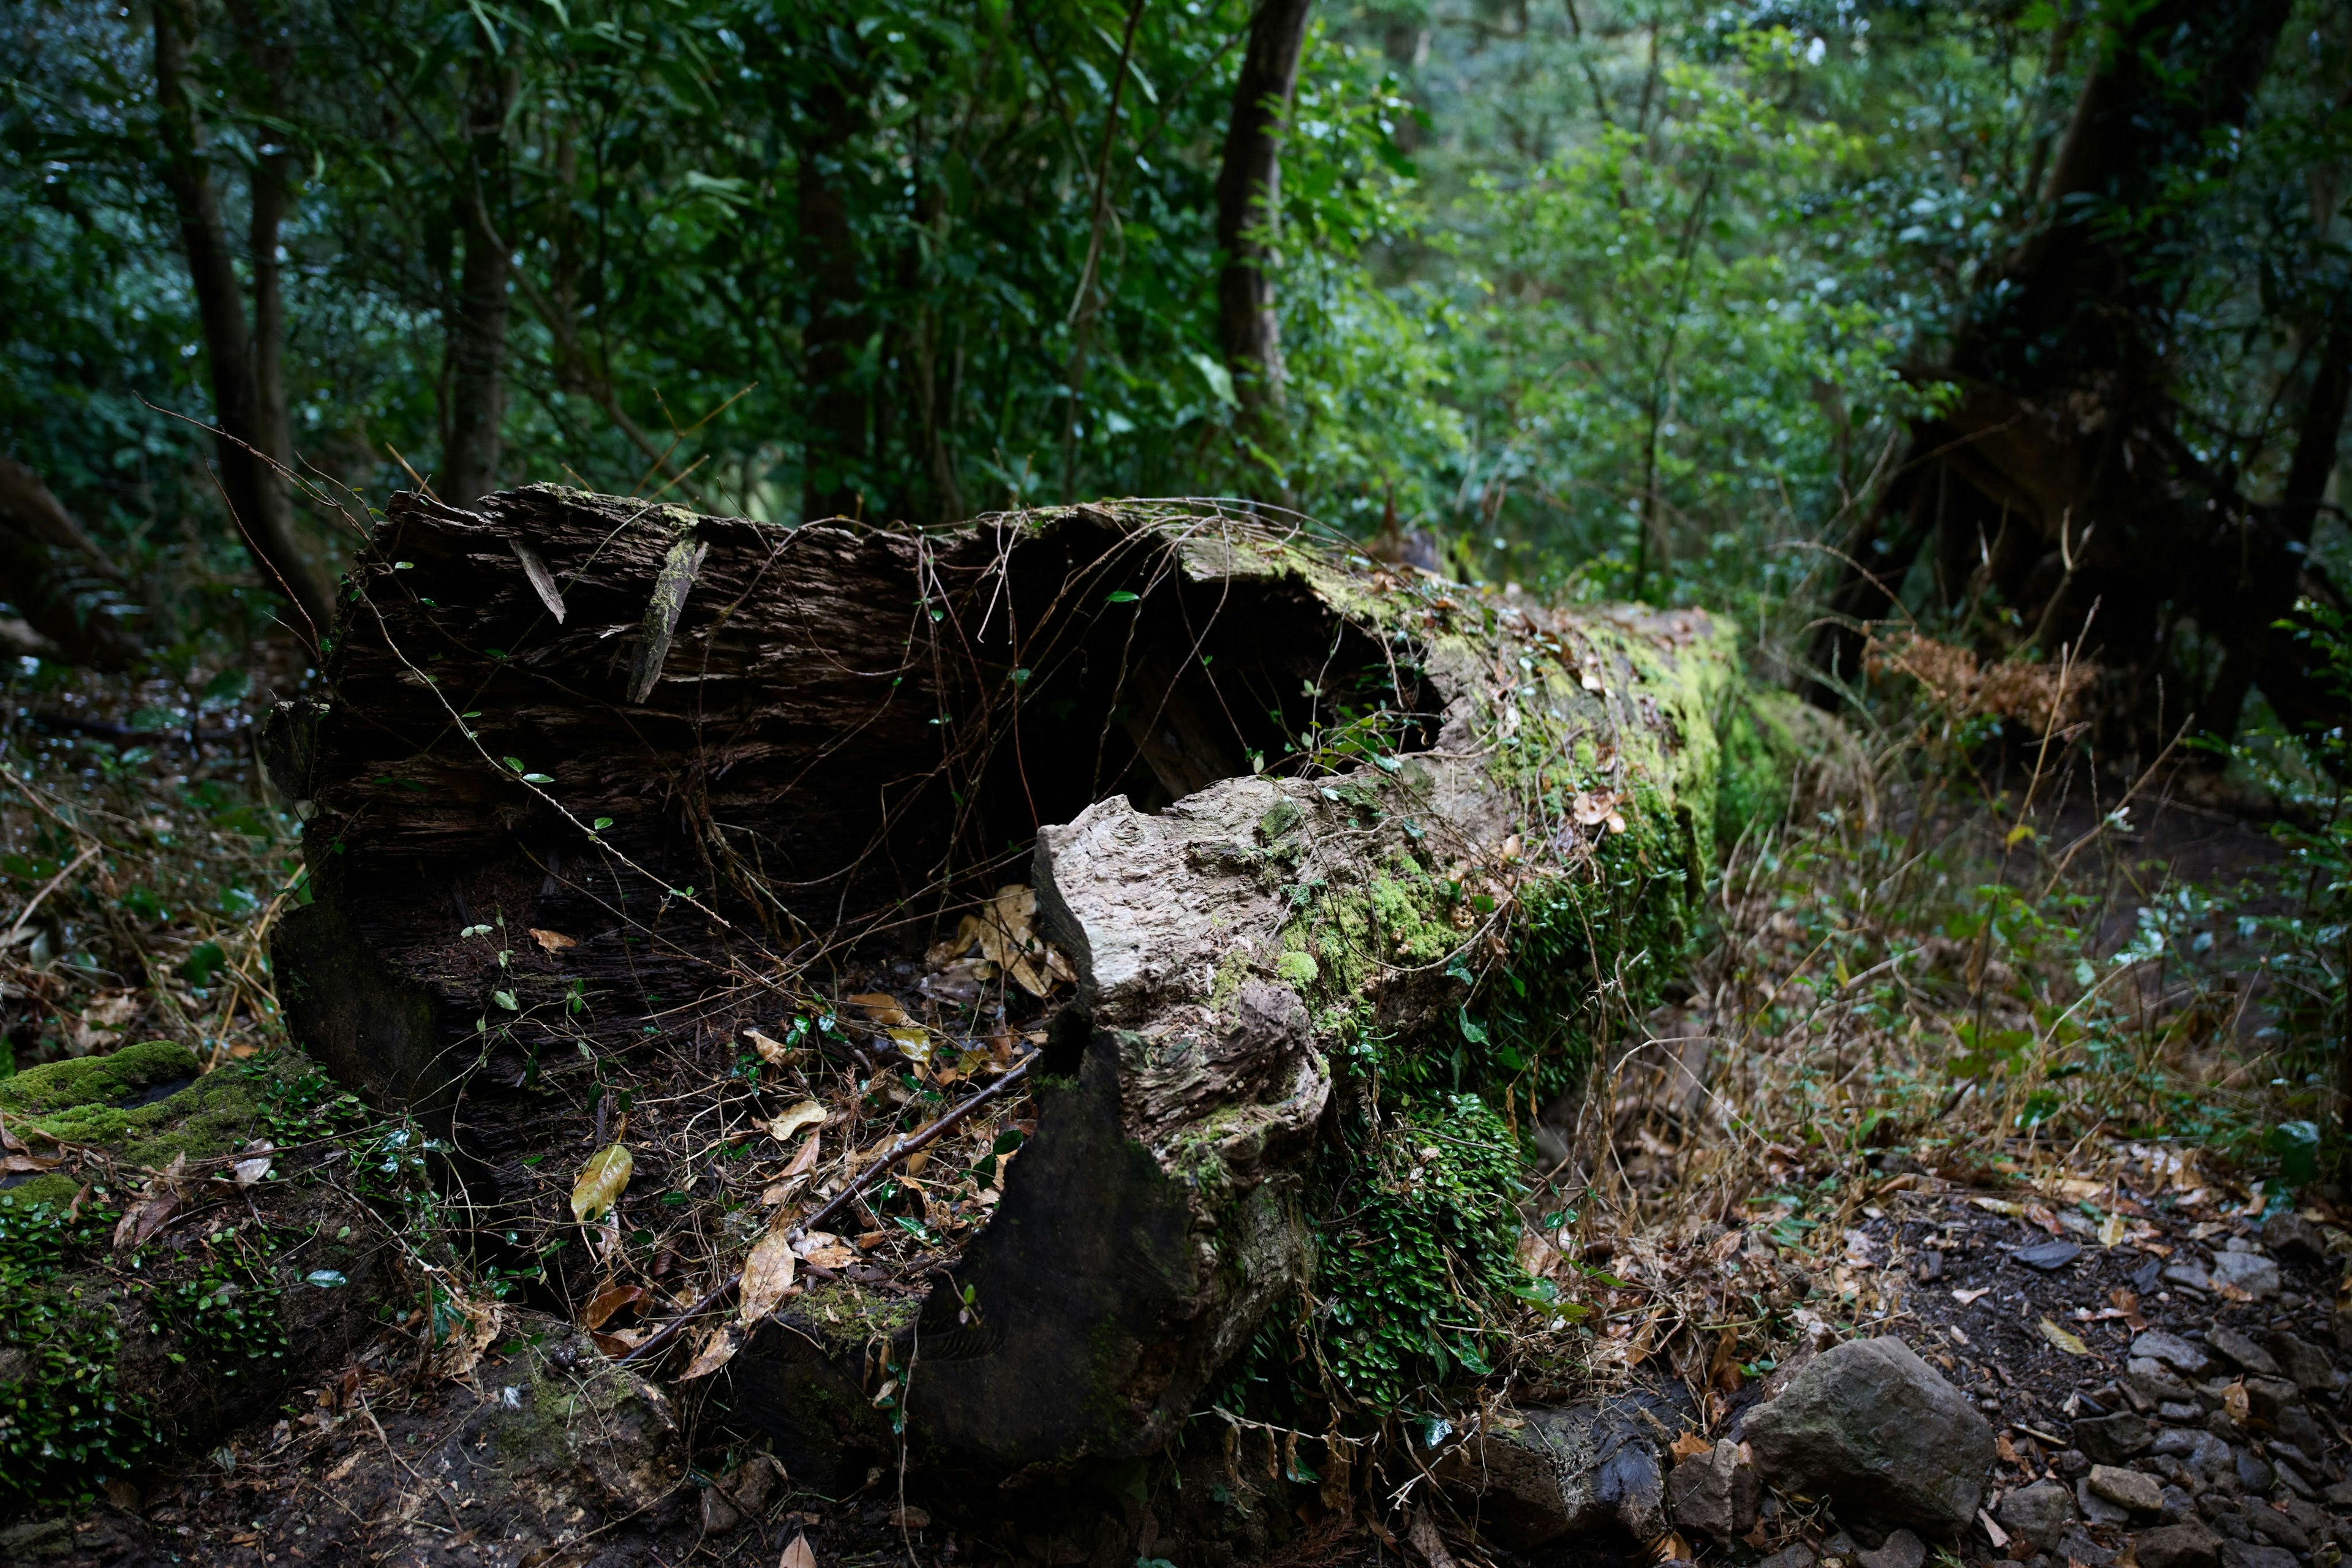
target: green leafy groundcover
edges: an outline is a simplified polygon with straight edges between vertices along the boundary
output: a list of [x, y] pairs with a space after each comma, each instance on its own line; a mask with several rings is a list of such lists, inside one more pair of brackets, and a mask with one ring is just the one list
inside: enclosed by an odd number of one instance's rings
[[51, 1201], [20, 1205], [14, 1194], [0, 1193], [0, 1510], [50, 1500], [88, 1504], [104, 1479], [123, 1474], [152, 1444], [156, 1434], [142, 1401], [117, 1389], [116, 1363], [121, 1345], [121, 1317], [105, 1301], [92, 1299], [89, 1278], [75, 1266], [106, 1251], [114, 1214], [100, 1205], [85, 1205], [77, 1215]]

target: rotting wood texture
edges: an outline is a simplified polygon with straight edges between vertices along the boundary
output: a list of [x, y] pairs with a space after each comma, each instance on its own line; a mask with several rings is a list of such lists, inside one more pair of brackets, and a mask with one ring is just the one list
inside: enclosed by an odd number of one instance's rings
[[[274, 773], [299, 802], [315, 900], [279, 925], [277, 967], [294, 1037], [350, 1082], [417, 1105], [446, 1133], [484, 1230], [552, 1233], [551, 1183], [605, 1126], [616, 1064], [678, 1041], [729, 1042], [862, 954], [921, 951], [1003, 881], [1033, 879], [1046, 929], [1077, 970], [1076, 996], [1051, 1016], [1032, 1138], [992, 1219], [921, 1308], [890, 1322], [910, 1439], [923, 1461], [1002, 1473], [1153, 1449], [1271, 1306], [1307, 1279], [1315, 1251], [1295, 1198], [1337, 1100], [1369, 1100], [1367, 1040], [1396, 1051], [1451, 1026], [1477, 983], [1547, 921], [1584, 945], [1538, 987], [1626, 1009], [1673, 953], [1720, 836], [1776, 797], [1808, 718], [1745, 690], [1727, 628], [1697, 612], [1559, 611], [1371, 564], [1218, 510], [1115, 504], [989, 518], [950, 531], [772, 526], [537, 486], [458, 510], [411, 495], [396, 501], [345, 589], [320, 701], [282, 707], [268, 738]], [[856, 1348], [806, 1322], [730, 1368], [739, 1404], [803, 1452], [847, 1457], [877, 1434]]]

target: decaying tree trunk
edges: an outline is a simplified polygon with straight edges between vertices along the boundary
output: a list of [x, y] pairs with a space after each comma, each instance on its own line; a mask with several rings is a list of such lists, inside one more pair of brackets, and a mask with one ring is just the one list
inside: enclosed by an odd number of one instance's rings
[[[269, 732], [274, 772], [299, 802], [315, 901], [279, 924], [276, 972], [295, 1038], [348, 1080], [421, 1106], [447, 1134], [485, 1233], [558, 1234], [568, 1173], [606, 1134], [604, 1085], [650, 1053], [720, 1047], [862, 954], [921, 951], [982, 892], [1026, 875], [1077, 983], [1045, 1026], [1034, 1129], [987, 1225], [917, 1312], [804, 1311], [729, 1368], [740, 1413], [778, 1430], [812, 1468], [896, 1447], [874, 1404], [877, 1342], [886, 1342], [918, 1459], [997, 1474], [1153, 1449], [1316, 1256], [1297, 1194], [1337, 1115], [1374, 1102], [1376, 1062], [1463, 1049], [1474, 986], [1514, 964], [1514, 994], [1623, 1012], [1668, 971], [1718, 842], [1760, 807], [1777, 812], [1791, 758], [1827, 744], [1808, 710], [1746, 690], [1726, 626], [1697, 612], [1564, 611], [1363, 566], [1242, 516], [1123, 503], [996, 517], [946, 531], [771, 526], [536, 486], [462, 510], [401, 497], [345, 588], [321, 702], [283, 707]], [[664, 1194], [698, 1178], [649, 1142], [616, 1227], [655, 1224]], [[710, 1222], [739, 1264], [750, 1236]]]

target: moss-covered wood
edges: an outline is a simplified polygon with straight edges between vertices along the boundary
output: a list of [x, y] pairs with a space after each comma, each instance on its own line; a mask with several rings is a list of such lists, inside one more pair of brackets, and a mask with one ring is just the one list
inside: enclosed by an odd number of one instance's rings
[[[828, 1429], [869, 1443], [877, 1365], [914, 1366], [903, 1414], [919, 1458], [1001, 1473], [1149, 1451], [1162, 1442], [1279, 1301], [1311, 1301], [1344, 1397], [1478, 1363], [1475, 1331], [1433, 1330], [1428, 1291], [1475, 1295], [1508, 1285], [1510, 1128], [1573, 1076], [1600, 1032], [1640, 1011], [1687, 945], [1718, 846], [1780, 795], [1811, 721], [1746, 688], [1727, 626], [1696, 612], [1550, 608], [1370, 563], [1217, 511], [1114, 504], [989, 519], [952, 531], [767, 526], [540, 487], [487, 500], [476, 513], [404, 498], [356, 568], [332, 641], [326, 702], [283, 710], [272, 740], [281, 782], [301, 800], [317, 902], [280, 925], [278, 973], [297, 1037], [355, 1082], [440, 1104], [478, 1205], [522, 1216], [551, 1200], [530, 1167], [587, 1134], [550, 1126], [563, 1077], [689, 1030], [731, 1037], [853, 942], [926, 941], [1025, 856], [1045, 919], [1079, 973], [1048, 1047], [1037, 1124], [994, 1219], [884, 1357], [815, 1329], [789, 1352], [755, 1344], [730, 1373], [751, 1416], [806, 1437], [852, 1390], [869, 1404]], [[1356, 1179], [1391, 1195], [1455, 1183], [1450, 1218], [1400, 1197], [1381, 1237], [1351, 1234], [1379, 1205], [1329, 1208], [1319, 1198]], [[1363, 1242], [1423, 1255], [1349, 1292], [1344, 1322], [1309, 1281], [1362, 1270]]]

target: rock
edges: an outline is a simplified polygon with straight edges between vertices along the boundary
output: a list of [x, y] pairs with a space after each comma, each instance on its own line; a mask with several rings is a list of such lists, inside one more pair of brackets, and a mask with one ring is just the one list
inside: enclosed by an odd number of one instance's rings
[[2143, 1358], [2164, 1363], [2181, 1373], [2195, 1375], [2207, 1370], [2210, 1360], [2201, 1350], [2177, 1335], [2164, 1330], [2150, 1330], [2140, 1333], [2132, 1342], [2131, 1354], [2135, 1361]]
[[1483, 1527], [1511, 1550], [1523, 1551], [1568, 1536], [1614, 1527], [1646, 1542], [1664, 1531], [1665, 1479], [1656, 1439], [1657, 1430], [1674, 1431], [1685, 1424], [1682, 1411], [1658, 1396], [1638, 1394], [1593, 1404], [1522, 1410], [1516, 1426], [1488, 1425], [1475, 1439], [1452, 1450], [1436, 1468], [1435, 1476], [1450, 1493], [1475, 1499]]
[[2078, 1449], [2067, 1447], [2051, 1456], [2050, 1464], [2058, 1475], [2071, 1481], [2087, 1473], [2091, 1460]]
[[2151, 1450], [2156, 1456], [2178, 1458], [2195, 1477], [2201, 1487], [2210, 1487], [2226, 1476], [2235, 1475], [2234, 1458], [2229, 1444], [2209, 1432], [2171, 1430], [2158, 1434]]
[[2254, 1504], [2244, 1510], [2245, 1517], [2254, 1531], [2275, 1543], [2298, 1552], [2307, 1552], [2311, 1545], [2309, 1535], [2294, 1521], [2278, 1510], [2261, 1504]]
[[2315, 1500], [2316, 1495], [2307, 1481], [2290, 1466], [2280, 1464], [2273, 1466], [2278, 1485], [2296, 1498], [2308, 1502]]
[[2274, 1256], [2291, 1262], [2314, 1263], [2324, 1261], [2326, 1252], [2325, 1237], [2317, 1226], [2289, 1210], [2283, 1210], [2265, 1222], [2262, 1229], [2263, 1246]]
[[2282, 1409], [2273, 1421], [2280, 1436], [2311, 1452], [2324, 1451], [2329, 1445], [2329, 1439], [2308, 1412], [2301, 1405]]
[[2003, 1528], [2045, 1550], [2053, 1547], [2076, 1517], [2073, 1489], [2056, 1480], [2044, 1480], [2006, 1493], [2000, 1504], [1996, 1514]]
[[1755, 1568], [1814, 1568], [1818, 1560], [1812, 1549], [1800, 1541], [1763, 1559]]
[[2071, 1564], [2080, 1563], [2085, 1568], [2112, 1568], [2117, 1560], [2116, 1554], [2101, 1544], [2079, 1524], [2069, 1528], [2053, 1555]]
[[2147, 1422], [2137, 1415], [2120, 1414], [2101, 1417], [2078, 1419], [2073, 1423], [2072, 1433], [2074, 1446], [2095, 1463], [2119, 1465], [2150, 1447], [2155, 1434]]
[[2323, 1495], [2330, 1504], [2340, 1509], [2352, 1510], [2352, 1482], [2339, 1482], [2329, 1485]]
[[2068, 1266], [2081, 1255], [2082, 1249], [2078, 1244], [2063, 1240], [2053, 1240], [2042, 1244], [2019, 1249], [2011, 1255], [2013, 1261], [2044, 1272], [2054, 1272]]
[[2140, 1568], [2216, 1568], [2221, 1539], [2200, 1522], [2185, 1521], [2143, 1531], [2135, 1538], [2135, 1555]]
[[2162, 1362], [2147, 1356], [2135, 1355], [2127, 1363], [2125, 1383], [2147, 1399], [2156, 1402], [2194, 1402], [2194, 1391]]
[[741, 1515], [724, 1497], [716, 1486], [707, 1486], [700, 1490], [700, 1511], [702, 1529], [706, 1534], [724, 1534], [736, 1529], [741, 1523]]
[[1745, 1433], [1759, 1467], [1778, 1486], [1811, 1494], [1825, 1493], [1874, 1515], [1947, 1530], [1962, 1529], [1974, 1518], [1994, 1454], [1993, 1431], [1952, 1385], [1898, 1338], [1885, 1336], [1837, 1345], [1806, 1363], [1778, 1398], [1748, 1415]]
[[1926, 1558], [1925, 1545], [1915, 1533], [1906, 1529], [1897, 1529], [1890, 1533], [1877, 1549], [1858, 1552], [1856, 1559], [1861, 1568], [1922, 1568]]
[[2270, 1349], [2277, 1363], [2274, 1369], [2307, 1392], [2332, 1391], [2341, 1381], [2332, 1358], [2324, 1350], [2286, 1331], [2278, 1331], [2270, 1336]]
[[2202, 1407], [2194, 1402], [2173, 1402], [2168, 1401], [2158, 1405], [2157, 1408], [2158, 1418], [2167, 1423], [2179, 1426], [2194, 1426], [2201, 1423], [2204, 1414]]
[[2077, 1505], [2083, 1519], [2093, 1524], [2123, 1524], [2130, 1520], [2129, 1510], [2114, 1503], [2092, 1489], [2088, 1475], [2075, 1481], [2074, 1489]]
[[2195, 1514], [2195, 1500], [2190, 1491], [2181, 1485], [2168, 1483], [2161, 1488], [2161, 1516], [2168, 1523], [2176, 1522], [2193, 1518]]
[[2117, 1506], [2140, 1513], [2154, 1514], [2162, 1511], [2163, 1501], [2160, 1485], [2154, 1478], [2136, 1470], [2095, 1464], [2085, 1482], [2093, 1493]]
[[2255, 1419], [2274, 1426], [2283, 1411], [2302, 1403], [2301, 1391], [2293, 1384], [2280, 1378], [2251, 1376], [2243, 1380], [2250, 1411]]
[[2210, 1291], [2213, 1283], [2209, 1273], [2191, 1259], [2184, 1258], [2168, 1263], [2163, 1269], [2161, 1277], [2164, 1281], [2178, 1287], [2199, 1291]]
[[1718, 1440], [1709, 1451], [1684, 1458], [1667, 1477], [1666, 1493], [1673, 1521], [1683, 1530], [1708, 1534], [1728, 1541], [1747, 1533], [1756, 1523], [1761, 1487], [1755, 1468], [1746, 1460], [1739, 1444], [1726, 1437]]
[[2271, 1355], [2247, 1336], [2227, 1327], [2217, 1325], [2205, 1330], [2206, 1343], [2248, 1373], [2263, 1376], [2277, 1376], [2281, 1369]]
[[2248, 1544], [2225, 1539], [2221, 1545], [2221, 1568], [2296, 1568], [2296, 1560], [2292, 1552], [2281, 1547], [2264, 1544]]
[[2242, 1489], [2257, 1494], [2268, 1493], [2275, 1484], [2275, 1471], [2267, 1460], [2248, 1448], [2241, 1447], [2234, 1450], [2235, 1474]]
[[2242, 1251], [2225, 1251], [2216, 1255], [2211, 1275], [2216, 1286], [2228, 1285], [2244, 1292], [2254, 1300], [2265, 1300], [2277, 1294], [2281, 1287], [2281, 1276], [2277, 1266], [2271, 1258], [2256, 1253]]

